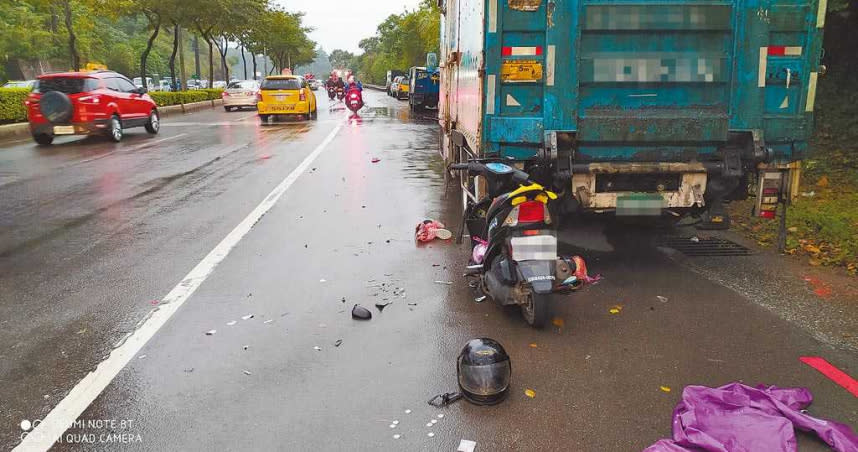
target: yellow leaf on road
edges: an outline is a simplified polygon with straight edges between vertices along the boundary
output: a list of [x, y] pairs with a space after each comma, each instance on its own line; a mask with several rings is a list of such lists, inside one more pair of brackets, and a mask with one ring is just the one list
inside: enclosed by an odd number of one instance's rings
[[671, 392], [671, 388], [667, 386], [660, 386], [660, 390], [667, 393]]
[[527, 397], [531, 398], [535, 398], [536, 393], [535, 392], [534, 390], [530, 389], [526, 389], [524, 392]]
[[553, 325], [557, 327], [562, 328], [565, 324], [565, 322], [563, 318], [559, 317], [554, 317], [552, 321]]

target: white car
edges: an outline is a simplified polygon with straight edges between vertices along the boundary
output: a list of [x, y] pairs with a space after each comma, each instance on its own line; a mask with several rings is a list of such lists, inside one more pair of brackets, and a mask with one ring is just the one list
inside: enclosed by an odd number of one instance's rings
[[240, 109], [246, 107], [256, 107], [257, 103], [257, 98], [260, 88], [259, 82], [254, 80], [231, 81], [222, 94], [224, 109], [228, 112], [234, 109]]
[[36, 80], [28, 80], [24, 81], [9, 81], [2, 86], [4, 88], [28, 88], [32, 89], [36, 82]]
[[212, 86], [215, 89], [225, 89], [227, 85], [228, 84], [224, 81], [215, 81]]

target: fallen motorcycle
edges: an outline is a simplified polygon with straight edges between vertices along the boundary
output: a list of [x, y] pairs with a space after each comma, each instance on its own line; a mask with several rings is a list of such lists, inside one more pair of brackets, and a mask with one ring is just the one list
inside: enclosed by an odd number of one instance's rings
[[482, 176], [486, 183], [487, 193], [482, 199], [468, 198], [459, 235], [460, 242], [466, 226], [471, 239], [472, 255], [465, 275], [480, 277], [480, 290], [500, 305], [519, 305], [523, 316], [532, 327], [542, 328], [549, 318], [551, 293], [570, 289], [554, 282], [559, 280], [568, 285], [574, 281], [575, 263], [558, 257], [556, 231], [550, 214], [549, 203], [557, 199], [557, 194], [530, 179], [530, 174], [500, 162], [472, 160], [467, 163], [452, 164], [449, 169], [467, 172], [467, 186], [478, 185], [473, 176]]
[[355, 113], [362, 108], [364, 104], [362, 98], [362, 94], [360, 90], [356, 88], [352, 88], [354, 89], [350, 89], [347, 95], [346, 105], [351, 111]]

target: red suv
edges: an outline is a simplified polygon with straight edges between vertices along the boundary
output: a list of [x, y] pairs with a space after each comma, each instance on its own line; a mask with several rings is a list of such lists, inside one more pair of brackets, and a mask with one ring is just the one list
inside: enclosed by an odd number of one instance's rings
[[35, 141], [41, 145], [50, 145], [56, 135], [106, 134], [113, 142], [119, 142], [123, 135], [123, 129], [142, 126], [151, 134], [158, 133], [160, 125], [157, 105], [142, 88], [138, 88], [127, 78], [115, 72], [107, 71], [73, 72], [39, 75], [36, 85], [26, 101], [31, 132]]

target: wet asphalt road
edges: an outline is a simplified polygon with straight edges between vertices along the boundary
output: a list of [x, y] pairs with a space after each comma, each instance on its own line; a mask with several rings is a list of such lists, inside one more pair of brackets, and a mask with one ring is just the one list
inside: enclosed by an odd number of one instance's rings
[[[428, 116], [412, 117], [404, 103], [370, 92], [361, 118], [348, 120], [346, 110], [328, 111], [322, 98], [319, 121], [260, 126], [253, 112], [207, 111], [166, 119], [158, 137], [135, 129], [118, 145], [93, 137], [39, 149], [28, 142], [2, 144], [0, 160], [0, 448], [17, 445], [21, 419], [41, 419], [238, 223], [338, 125], [344, 124], [315, 162], [240, 242], [194, 294], [79, 418], [132, 421], [122, 432], [141, 439], [129, 444], [97, 443], [106, 428], [69, 429], [56, 450], [455, 450], [461, 438], [477, 440], [477, 450], [639, 450], [670, 433], [670, 415], [685, 384], [721, 385], [733, 381], [809, 387], [816, 397], [810, 413], [858, 426], [858, 400], [797, 360], [800, 355], [820, 355], [854, 376], [858, 371], [858, 353], [828, 342], [689, 267], [655, 247], [652, 232], [584, 220], [561, 232], [565, 252], [584, 254], [592, 270], [606, 276], [601, 283], [555, 301], [557, 324], [539, 332], [528, 327], [516, 310], [476, 302], [460, 272], [469, 251], [451, 242], [415, 246], [413, 224], [424, 218], [436, 218], [456, 229], [458, 194], [443, 183], [435, 123]], [[461, 402], [441, 411], [425, 404], [432, 395], [455, 390], [455, 357], [468, 338], [488, 336], [503, 342], [513, 361], [513, 388], [508, 401], [489, 409]], [[372, 321], [355, 322], [348, 313], [355, 302], [373, 309]], [[801, 436], [800, 450], [825, 450], [820, 443]], [[68, 444], [93, 434], [96, 444]], [[372, 306], [377, 301], [393, 302], [382, 313]], [[433, 427], [424, 424], [445, 414]]]

